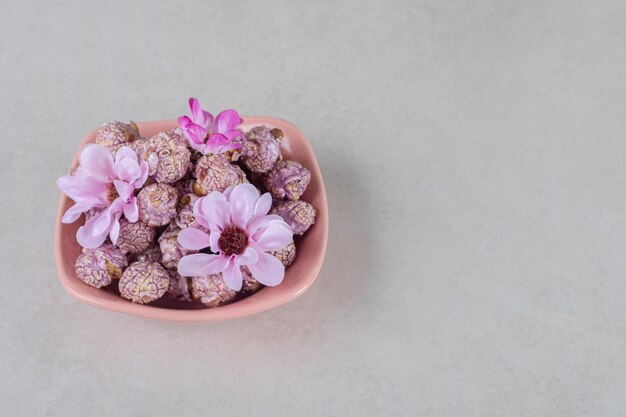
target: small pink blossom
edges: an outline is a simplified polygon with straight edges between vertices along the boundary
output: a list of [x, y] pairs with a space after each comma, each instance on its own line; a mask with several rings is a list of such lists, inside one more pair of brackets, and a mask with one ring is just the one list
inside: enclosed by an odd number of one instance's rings
[[228, 151], [241, 148], [246, 138], [238, 127], [243, 121], [235, 110], [230, 109], [222, 111], [214, 118], [212, 114], [202, 109], [199, 102], [196, 98], [189, 98], [189, 104], [191, 111], [191, 118], [187, 115], [179, 117], [178, 122], [184, 133], [190, 146], [203, 154], [215, 154], [224, 153]]
[[241, 290], [243, 280], [240, 266], [247, 266], [256, 280], [265, 285], [272, 286], [280, 284], [284, 277], [285, 270], [281, 261], [266, 252], [282, 249], [292, 241], [293, 234], [290, 228], [279, 215], [267, 215], [272, 205], [272, 197], [268, 192], [260, 196], [258, 191], [252, 184], [241, 184], [228, 188], [224, 193], [213, 192], [197, 200], [193, 208], [196, 221], [209, 230], [209, 234], [195, 228], [186, 228], [179, 233], [178, 242], [184, 247], [190, 250], [201, 250], [209, 247], [213, 254], [199, 253], [185, 256], [179, 261], [178, 272], [184, 276], [201, 276], [220, 273], [228, 286], [235, 291]]
[[77, 220], [81, 214], [95, 208], [97, 213], [87, 221], [85, 225], [80, 227], [77, 232], [77, 240], [84, 248], [96, 248], [100, 246], [109, 234], [112, 242], [116, 243], [120, 228], [119, 220], [123, 214], [130, 223], [136, 222], [138, 218], [138, 208], [134, 190], [141, 187], [145, 182], [148, 176], [148, 163], [140, 160], [131, 148], [125, 146], [116, 151], [115, 160], [109, 150], [97, 144], [88, 144], [81, 152], [79, 159], [79, 167], [74, 175], [67, 175], [57, 179], [57, 186], [76, 203], [66, 211], [62, 219], [62, 223], [71, 223]]

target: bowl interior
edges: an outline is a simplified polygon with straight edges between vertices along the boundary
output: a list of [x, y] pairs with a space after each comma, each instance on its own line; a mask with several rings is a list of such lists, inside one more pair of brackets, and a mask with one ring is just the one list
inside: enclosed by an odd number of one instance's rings
[[[312, 204], [317, 209], [316, 222], [304, 236], [296, 239], [297, 255], [295, 262], [287, 269], [284, 281], [278, 287], [266, 287], [251, 296], [227, 305], [209, 309], [196, 302], [191, 303], [171, 301], [164, 298], [148, 305], [134, 304], [120, 297], [114, 283], [109, 290], [97, 289], [89, 286], [76, 277], [73, 265], [82, 250], [75, 237], [77, 229], [82, 223], [82, 219], [72, 224], [63, 224], [60, 220], [64, 212], [72, 205], [72, 201], [63, 194], [60, 199], [56, 223], [55, 250], [58, 275], [63, 286], [69, 294], [88, 304], [110, 310], [156, 319], [184, 322], [198, 322], [224, 320], [245, 316], [267, 310], [286, 303], [304, 293], [312, 284], [320, 270], [325, 253], [328, 231], [328, 209], [323, 180], [313, 150], [302, 132], [289, 122], [269, 117], [245, 117], [242, 128], [246, 130], [258, 125], [265, 125], [282, 129], [285, 135], [281, 148], [284, 158], [297, 161], [310, 170], [312, 174], [311, 182], [302, 198]], [[176, 120], [137, 123], [142, 136], [148, 137], [162, 131], [170, 130], [176, 126]], [[83, 139], [72, 161], [72, 167], [76, 167], [78, 153], [84, 144], [95, 141], [95, 129]]]

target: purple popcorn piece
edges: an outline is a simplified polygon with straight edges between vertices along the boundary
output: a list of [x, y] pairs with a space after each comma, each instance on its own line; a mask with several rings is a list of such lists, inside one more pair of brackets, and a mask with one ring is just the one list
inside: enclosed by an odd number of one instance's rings
[[186, 178], [180, 180], [173, 184], [174, 188], [177, 190], [178, 194], [181, 198], [185, 195], [189, 194], [193, 194], [193, 192], [195, 180]]
[[180, 127], [176, 127], [168, 132], [169, 135], [176, 141], [187, 148], [188, 144], [187, 140], [184, 135], [184, 133]]
[[211, 308], [228, 303], [236, 297], [237, 293], [228, 287], [224, 281], [221, 274], [216, 274], [198, 277], [193, 277], [191, 280], [191, 295], [194, 300], [198, 300], [203, 304]]
[[126, 257], [124, 253], [113, 245], [106, 243], [98, 248], [85, 250], [77, 259], [75, 265], [76, 273], [77, 277], [87, 284], [96, 288], [100, 288], [110, 284], [113, 279], [120, 279], [124, 268], [128, 265]]
[[100, 145], [108, 149], [114, 155], [120, 147], [131, 144], [139, 138], [139, 132], [136, 124], [132, 121], [128, 124], [116, 121], [104, 123], [101, 128], [97, 130], [96, 134], [95, 143]]
[[282, 249], [274, 251], [269, 251], [268, 253], [274, 256], [281, 261], [281, 262], [286, 268], [292, 265], [296, 257], [296, 247], [293, 241], [288, 245]]
[[169, 270], [168, 272], [170, 276], [170, 283], [169, 288], [167, 293], [170, 299], [173, 299], [181, 301], [191, 301], [191, 296], [189, 287], [189, 283], [187, 278], [183, 277], [175, 271]]
[[167, 224], [177, 215], [178, 195], [176, 189], [169, 185], [161, 183], [155, 183], [145, 187], [139, 192], [138, 196], [139, 216], [140, 220], [152, 227], [162, 226]]
[[136, 303], [145, 304], [160, 298], [168, 290], [170, 283], [170, 277], [168, 273], [159, 263], [153, 262], [134, 262], [123, 272], [119, 282], [119, 288], [121, 296]]
[[306, 232], [315, 221], [316, 210], [310, 203], [300, 200], [290, 200], [278, 202], [271, 210], [270, 214], [279, 214], [291, 228], [294, 234], [301, 235]]
[[[144, 160], [144, 156], [147, 155], [148, 151], [148, 140], [145, 138], [140, 138], [136, 140], [127, 144], [137, 155], [140, 159]], [[149, 166], [149, 170], [150, 172], [150, 168]]]
[[241, 292], [243, 294], [250, 294], [255, 292], [264, 286], [255, 279], [252, 275], [250, 271], [246, 266], [241, 266], [241, 270], [243, 278], [243, 282]]
[[279, 129], [271, 129], [265, 126], [258, 126], [253, 128], [246, 134], [247, 140], [245, 147], [242, 152], [241, 159], [246, 168], [255, 173], [263, 173], [269, 171], [275, 162], [280, 156], [280, 142], [283, 136], [283, 132]]
[[158, 244], [154, 244], [145, 250], [139, 253], [135, 254], [131, 254], [129, 257], [129, 261], [132, 262], [140, 261], [141, 262], [161, 262], [161, 252], [160, 248]]
[[276, 199], [281, 200], [285, 199], [290, 200], [298, 200], [303, 193], [310, 182], [311, 178], [311, 174], [309, 170], [304, 167], [298, 162], [294, 161], [283, 160], [276, 163], [273, 167], [267, 174], [263, 176], [263, 185], [272, 195]]
[[149, 174], [156, 182], [170, 184], [175, 182], [183, 178], [191, 166], [190, 159], [191, 153], [185, 144], [180, 141], [178, 137], [166, 132], [161, 132], [154, 136], [140, 141], [133, 147], [136, 151], [139, 157], [147, 162], [149, 167]]
[[193, 227], [199, 229], [208, 233], [209, 231], [205, 227], [200, 225], [196, 220], [195, 216], [193, 212], [193, 205], [200, 197], [192, 193], [184, 195], [180, 200], [177, 215], [173, 222], [181, 229], [189, 227]]
[[196, 195], [204, 196], [213, 191], [223, 192], [227, 188], [231, 186], [243, 183], [245, 179], [245, 174], [238, 166], [231, 164], [225, 156], [221, 154], [215, 154], [210, 156], [206, 155], [197, 160], [194, 173], [196, 179], [193, 190]]
[[189, 250], [182, 247], [179, 243], [177, 239], [181, 229], [171, 225], [158, 239], [159, 244], [162, 255], [161, 262], [167, 269], [176, 269], [181, 258], [186, 255], [198, 252], [197, 251]]
[[155, 240], [155, 229], [152, 227], [138, 220], [134, 223], [130, 223], [127, 219], [123, 218], [120, 221], [120, 229], [116, 245], [119, 248], [123, 251], [134, 254], [141, 252], [149, 248]]

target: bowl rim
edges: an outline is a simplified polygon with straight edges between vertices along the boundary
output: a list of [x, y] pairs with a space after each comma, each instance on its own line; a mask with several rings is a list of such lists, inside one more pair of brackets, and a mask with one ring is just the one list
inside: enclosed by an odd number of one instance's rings
[[[328, 238], [329, 218], [327, 197], [322, 175], [313, 149], [303, 132], [293, 124], [280, 118], [261, 116], [245, 116], [243, 124], [251, 127], [263, 124], [293, 132], [299, 137], [298, 146], [304, 146], [305, 152], [311, 156], [311, 166], [307, 166], [313, 177], [319, 179], [319, 201], [316, 205], [317, 212], [325, 214], [317, 217], [315, 227], [322, 229], [318, 255], [314, 260], [312, 267], [308, 269], [306, 276], [296, 290], [287, 294], [283, 293], [238, 307], [236, 302], [221, 307], [191, 310], [171, 309], [133, 303], [129, 302], [121, 305], [98, 296], [91, 295], [83, 290], [85, 285], [73, 275], [68, 273], [63, 264], [63, 238], [61, 218], [69, 197], [62, 193], [58, 203], [55, 230], [54, 246], [57, 274], [62, 286], [66, 292], [83, 303], [106, 310], [152, 319], [183, 323], [189, 323], [212, 322], [239, 318], [255, 314], [275, 308], [296, 299], [308, 290], [316, 279], [321, 269], [325, 256]], [[94, 136], [97, 129], [93, 129], [85, 136], [77, 148], [70, 166], [75, 166], [80, 150]], [[176, 120], [163, 120], [159, 121], [136, 122], [139, 127], [147, 127], [156, 125], [169, 124], [176, 125]]]

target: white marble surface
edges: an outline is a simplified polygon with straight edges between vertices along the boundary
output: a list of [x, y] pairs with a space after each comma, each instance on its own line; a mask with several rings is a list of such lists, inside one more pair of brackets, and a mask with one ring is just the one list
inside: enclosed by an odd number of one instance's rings
[[[249, 2], [49, 1], [2, 0], [0, 4], [0, 174], [4, 190], [0, 199], [1, 261], [0, 414], [8, 416], [125, 415], [206, 416], [623, 416], [626, 409], [626, 76], [626, 4], [622, 1], [286, 1]], [[245, 114], [273, 115], [292, 121], [309, 135], [325, 176], [331, 212], [331, 232], [326, 262], [315, 286], [295, 302], [258, 316], [211, 325], [183, 326], [118, 315], [81, 304], [66, 294], [57, 281], [52, 248], [57, 192], [53, 180], [65, 172], [75, 147], [85, 133], [108, 119], [158, 120], [183, 114], [190, 94], [216, 109], [235, 107]]]

